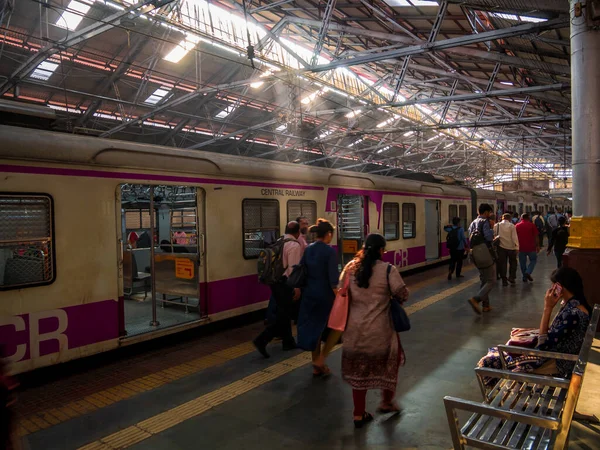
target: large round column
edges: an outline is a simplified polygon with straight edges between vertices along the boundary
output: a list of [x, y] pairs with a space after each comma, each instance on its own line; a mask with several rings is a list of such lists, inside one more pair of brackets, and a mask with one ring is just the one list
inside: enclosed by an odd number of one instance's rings
[[570, 232], [569, 245], [570, 249], [565, 256], [565, 264], [578, 270], [583, 277], [588, 299], [594, 303], [600, 303], [600, 292], [597, 288], [597, 277], [600, 270], [600, 2], [589, 0], [570, 0], [571, 31], [572, 141], [573, 195], [573, 215]]

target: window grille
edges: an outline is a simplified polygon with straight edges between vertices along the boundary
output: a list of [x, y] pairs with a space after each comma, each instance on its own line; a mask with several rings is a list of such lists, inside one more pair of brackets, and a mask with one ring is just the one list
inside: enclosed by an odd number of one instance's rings
[[404, 203], [402, 207], [403, 225], [403, 238], [405, 239], [416, 238], [416, 205], [413, 203]]
[[397, 203], [384, 203], [383, 208], [383, 216], [384, 236], [386, 240], [395, 240], [399, 239], [399, 223], [400, 219], [399, 204]]
[[244, 258], [249, 259], [258, 257], [260, 250], [274, 243], [279, 238], [279, 204], [278, 200], [247, 199], [242, 202], [243, 216], [243, 233], [244, 237], [243, 250]]

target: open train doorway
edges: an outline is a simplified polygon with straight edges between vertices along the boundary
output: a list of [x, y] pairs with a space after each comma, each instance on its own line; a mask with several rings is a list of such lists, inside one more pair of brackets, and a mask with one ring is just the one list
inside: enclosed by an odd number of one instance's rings
[[203, 200], [204, 191], [195, 187], [157, 185], [123, 184], [118, 189], [117, 195], [121, 213], [119, 232], [121, 259], [120, 270], [123, 300], [122, 314], [123, 318], [123, 335], [133, 336], [199, 320], [206, 316], [206, 299], [200, 288], [205, 280]]
[[429, 260], [438, 259], [440, 256], [440, 223], [441, 219], [440, 202], [439, 200], [425, 200], [425, 220], [426, 242], [426, 259]]
[[365, 215], [365, 197], [357, 195], [341, 195], [338, 199], [338, 216], [337, 220], [338, 224], [338, 253], [340, 256], [340, 262], [342, 267], [352, 260], [356, 254], [362, 247], [366, 235], [365, 230], [367, 226]]

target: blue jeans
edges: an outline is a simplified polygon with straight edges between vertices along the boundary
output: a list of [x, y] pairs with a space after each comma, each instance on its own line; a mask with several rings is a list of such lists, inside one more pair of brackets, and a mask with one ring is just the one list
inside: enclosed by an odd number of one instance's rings
[[[527, 274], [531, 275], [535, 267], [537, 260], [537, 252], [519, 252], [519, 262], [522, 274], [525, 279]], [[527, 259], [529, 259], [529, 265], [527, 265]]]

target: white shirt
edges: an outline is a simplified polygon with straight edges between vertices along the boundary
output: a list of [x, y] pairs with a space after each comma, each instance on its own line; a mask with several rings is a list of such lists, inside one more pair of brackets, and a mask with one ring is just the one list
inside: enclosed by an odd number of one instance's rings
[[500, 247], [509, 250], [519, 250], [519, 243], [515, 225], [509, 220], [503, 220], [494, 226], [494, 236], [499, 236], [500, 242]]
[[304, 249], [299, 241], [292, 235], [285, 234], [284, 239], [291, 239], [293, 240], [285, 243], [283, 249], [283, 265], [286, 269], [283, 276], [289, 277], [289, 276], [293, 270], [293, 266], [299, 264], [303, 254]]

